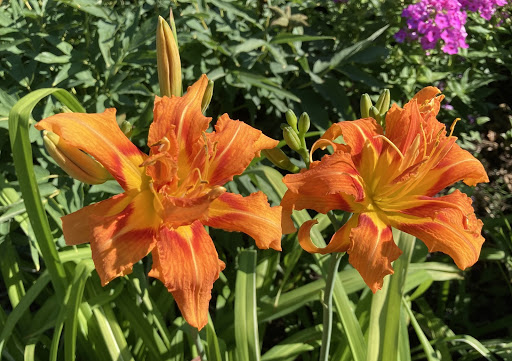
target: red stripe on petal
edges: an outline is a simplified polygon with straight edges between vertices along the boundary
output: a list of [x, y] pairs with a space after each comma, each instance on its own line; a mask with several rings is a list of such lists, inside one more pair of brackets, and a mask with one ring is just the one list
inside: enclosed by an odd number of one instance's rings
[[281, 250], [281, 239], [282, 235], [281, 222], [281, 207], [272, 207], [268, 204], [267, 197], [261, 192], [257, 192], [245, 197], [237, 194], [225, 193], [211, 203], [208, 212], [208, 218], [203, 223], [211, 227], [223, 229], [229, 231], [237, 231], [245, 233], [252, 237], [255, 241], [258, 248], [263, 249], [272, 248], [276, 250]]
[[376, 213], [364, 213], [359, 215], [359, 221], [357, 227], [353, 228], [350, 234], [351, 246], [347, 252], [349, 255], [349, 261], [359, 272], [365, 282], [370, 288], [374, 292], [382, 288], [383, 279], [386, 275], [394, 273], [391, 263], [399, 257], [402, 252], [396, 245], [393, 239], [391, 227], [381, 220]]
[[82, 150], [91, 155], [106, 168], [125, 190], [141, 189], [145, 187], [146, 181], [143, 168], [139, 167], [146, 157], [123, 133], [116, 122], [115, 109], [108, 109], [102, 113], [94, 114], [72, 113], [65, 113], [54, 115], [39, 122], [34, 126], [40, 130], [45, 129], [57, 134], [72, 146]]
[[274, 148], [279, 142], [266, 136], [260, 131], [240, 121], [230, 119], [228, 115], [224, 114], [218, 120], [215, 126], [215, 132], [211, 133], [207, 135], [210, 143], [215, 146], [215, 151], [207, 169], [205, 169], [206, 179], [212, 185], [223, 185], [234, 178], [233, 176], [242, 174], [243, 172], [254, 158], [259, 155], [261, 150]]
[[471, 205], [471, 199], [456, 189], [452, 194], [437, 198], [422, 200], [423, 205], [408, 209], [404, 209], [401, 213], [387, 213], [388, 218], [393, 227], [415, 236], [424, 242], [431, 252], [440, 251], [450, 256], [455, 262], [459, 268], [464, 269], [474, 264], [478, 259], [484, 239], [481, 235], [482, 221], [478, 220]]
[[226, 265], [219, 259], [211, 239], [200, 222], [196, 222], [191, 225], [172, 229], [164, 227], [160, 230], [160, 238], [153, 252], [153, 267], [149, 275], [160, 279], [173, 295], [185, 319], [190, 325], [199, 329], [203, 328], [208, 323], [208, 309], [213, 284]]

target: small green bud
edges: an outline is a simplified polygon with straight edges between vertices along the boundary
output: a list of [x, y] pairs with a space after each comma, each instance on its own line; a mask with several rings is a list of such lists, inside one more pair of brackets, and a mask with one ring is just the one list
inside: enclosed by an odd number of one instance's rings
[[297, 127], [297, 118], [294, 112], [290, 109], [288, 109], [285, 114], [286, 120], [288, 124], [292, 127], [295, 132], [298, 132]]
[[213, 94], [214, 82], [211, 80], [209, 80], [201, 103], [201, 110], [203, 114], [204, 114], [208, 107], [211, 101]]
[[287, 145], [293, 150], [297, 151], [302, 148], [301, 147], [301, 143], [299, 138], [297, 134], [292, 128], [291, 126], [286, 126], [283, 130], [283, 137]]
[[378, 110], [375, 106], [371, 106], [369, 110], [369, 116], [373, 118], [380, 124], [381, 124], [381, 116]]
[[120, 128], [125, 135], [129, 138], [131, 137], [133, 131], [133, 127], [131, 123], [127, 121], [123, 121], [120, 127]]
[[299, 168], [290, 161], [290, 160], [282, 150], [276, 147], [272, 149], [266, 149], [262, 150], [262, 154], [270, 161], [275, 165], [280, 168], [292, 172], [298, 172]]
[[310, 118], [308, 114], [308, 113], [305, 112], [301, 114], [301, 115], [298, 122], [298, 126], [299, 134], [303, 135], [309, 130], [310, 126]]
[[370, 97], [367, 93], [366, 93], [361, 96], [360, 105], [361, 118], [368, 118], [370, 115], [369, 111], [373, 104]]
[[379, 114], [383, 114], [389, 110], [390, 100], [390, 93], [389, 89], [384, 89], [381, 93], [376, 104], [376, 108], [378, 109], [379, 113]]

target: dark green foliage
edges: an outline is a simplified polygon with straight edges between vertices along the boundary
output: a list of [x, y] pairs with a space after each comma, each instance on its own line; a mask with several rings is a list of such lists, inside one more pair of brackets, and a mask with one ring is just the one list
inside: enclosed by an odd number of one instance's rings
[[[293, 109], [295, 113], [309, 112], [312, 130], [324, 130], [333, 122], [359, 118], [359, 96], [368, 92], [375, 104], [381, 89], [389, 88], [392, 100], [403, 103], [425, 85], [439, 86], [454, 109], [442, 109], [438, 119], [449, 125], [457, 116], [464, 119], [455, 127], [462, 146], [483, 160], [492, 182], [473, 189], [456, 185], [473, 197], [477, 215], [484, 220], [485, 243], [479, 263], [462, 273], [446, 255], [428, 255], [422, 242], [416, 241], [404, 285], [404, 299], [394, 297], [392, 305], [402, 304], [404, 312], [389, 310], [396, 318], [391, 327], [400, 327], [400, 359], [425, 359], [430, 349], [435, 352], [428, 358], [448, 360], [511, 359], [512, 280], [512, 162], [511, 19], [487, 21], [475, 16], [468, 20], [469, 48], [452, 57], [435, 50], [427, 56], [418, 44], [396, 44], [392, 36], [400, 27], [401, 2], [386, 0], [364, 0], [338, 4], [331, 1], [295, 1], [231, 0], [167, 1], [13, 0], [0, 2], [0, 314], [0, 358], [8, 360], [93, 360], [189, 360], [196, 356], [195, 332], [183, 321], [171, 295], [160, 282], [146, 276], [152, 262], [149, 256], [135, 266], [133, 274], [101, 287], [92, 263], [89, 246], [65, 247], [59, 217], [120, 192], [112, 181], [98, 186], [86, 186], [66, 176], [44, 151], [38, 131], [29, 126], [24, 154], [34, 162], [32, 190], [38, 187], [40, 196], [27, 203], [31, 208], [40, 198], [49, 223], [42, 232], [31, 225], [20, 193], [27, 187], [15, 172], [9, 137], [8, 113], [20, 98], [37, 89], [56, 87], [68, 90], [88, 112], [99, 112], [115, 106], [120, 124], [125, 120], [134, 125], [132, 140], [143, 149], [152, 114], [154, 96], [158, 94], [155, 42], [157, 15], [167, 18], [172, 7], [176, 22], [182, 64], [184, 90], [204, 73], [215, 82], [214, 95], [206, 114], [215, 119], [225, 112], [262, 130], [266, 134], [280, 140], [286, 110]], [[199, 334], [209, 360], [259, 359], [264, 360], [318, 360], [321, 339], [322, 295], [327, 258], [304, 253], [293, 235], [283, 237], [283, 253], [254, 250], [253, 240], [242, 234], [210, 230], [220, 257], [228, 266], [214, 286], [210, 310], [212, 321]], [[335, 310], [331, 352], [334, 360], [365, 359], [372, 297], [363, 282], [344, 257], [335, 290]], [[285, 189], [279, 172], [256, 161], [246, 173], [227, 185], [228, 190], [246, 195], [261, 188], [272, 205], [278, 205]], [[32, 114], [35, 121], [74, 105], [67, 94], [54, 98], [45, 95]], [[333, 231], [327, 218], [319, 215], [313, 237], [329, 239]], [[49, 247], [54, 246], [60, 261], [50, 265]], [[310, 218], [306, 210], [295, 215], [301, 223]], [[28, 123], [28, 110], [18, 109]], [[42, 233], [50, 242], [41, 244]]]

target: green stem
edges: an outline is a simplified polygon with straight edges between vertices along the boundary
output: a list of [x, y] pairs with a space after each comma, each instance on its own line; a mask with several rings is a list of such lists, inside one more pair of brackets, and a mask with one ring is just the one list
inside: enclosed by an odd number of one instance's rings
[[201, 361], [205, 361], [206, 360], [205, 355], [205, 351], [202, 342], [201, 338], [200, 338], [198, 330], [194, 328], [192, 328], [192, 333], [197, 352], [199, 356]]
[[333, 303], [332, 296], [338, 268], [342, 255], [341, 253], [331, 254], [330, 266], [324, 293], [323, 306], [323, 320], [322, 341], [319, 360], [322, 361], [329, 361], [328, 360], [332, 330], [333, 312]]

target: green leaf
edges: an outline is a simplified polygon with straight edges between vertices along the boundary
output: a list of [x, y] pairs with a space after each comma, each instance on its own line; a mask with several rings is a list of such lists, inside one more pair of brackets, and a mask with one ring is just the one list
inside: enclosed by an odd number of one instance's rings
[[435, 343], [455, 342], [459, 342], [464, 343], [468, 345], [482, 356], [487, 360], [492, 361], [498, 361], [492, 354], [492, 352], [479, 341], [473, 337], [469, 335], [456, 335], [454, 336], [435, 340]]
[[288, 33], [280, 33], [269, 42], [272, 44], [279, 44], [297, 42], [319, 41], [320, 40], [334, 40], [337, 38], [330, 36], [321, 36], [307, 35], [303, 35]]
[[436, 352], [433, 348], [428, 339], [425, 335], [414, 315], [407, 301], [402, 297], [402, 305], [407, 313], [410, 319], [412, 325], [417, 335], [428, 361], [441, 361], [441, 360]]
[[249, 39], [245, 40], [240, 44], [236, 46], [232, 49], [234, 54], [238, 54], [244, 52], [249, 52], [256, 49], [266, 46], [269, 44], [267, 42], [261, 39], [256, 39], [252, 38], [254, 39]]
[[209, 321], [205, 328], [206, 328], [207, 350], [207, 361], [223, 361], [221, 354], [219, 343], [215, 329], [213, 323], [209, 317]]
[[0, 354], [2, 354], [2, 349], [9, 339], [16, 325], [26, 312], [30, 312], [30, 307], [35, 300], [39, 295], [46, 287], [51, 278], [50, 277], [48, 272], [44, 271], [37, 279], [32, 286], [21, 300], [14, 310], [10, 313], [5, 322], [3, 326], [2, 332], [0, 334]]
[[85, 12], [94, 16], [102, 18], [107, 20], [111, 19], [111, 15], [112, 11], [107, 11], [108, 7], [104, 6], [100, 6], [96, 0], [57, 0], [60, 2], [73, 7], [74, 8]]
[[295, 333], [270, 349], [262, 356], [261, 361], [292, 361], [296, 359], [306, 352], [312, 351], [319, 346], [322, 336], [322, 325], [317, 325], [317, 326], [305, 329]]
[[58, 56], [48, 52], [42, 52], [35, 57], [34, 60], [47, 64], [65, 64], [70, 62], [71, 56], [67, 55], [62, 55]]
[[361, 51], [367, 47], [385, 31], [390, 25], [386, 25], [375, 32], [367, 38], [353, 45], [341, 50], [333, 56], [329, 62], [323, 62], [319, 60], [315, 64], [313, 70], [314, 73], [319, 73], [324, 71], [328, 69], [332, 69], [336, 67], [349, 58], [353, 56]]
[[66, 281], [66, 276], [55, 246], [41, 198], [34, 170], [31, 146], [29, 138], [29, 121], [33, 109], [40, 100], [52, 94], [73, 111], [86, 112], [83, 108], [71, 94], [61, 89], [41, 89], [30, 93], [18, 101], [11, 110], [9, 114], [9, 134], [14, 163], [26, 209], [35, 235], [38, 241], [41, 252], [57, 294], [63, 299]]
[[259, 361], [260, 358], [257, 311], [256, 298], [256, 263], [257, 253], [253, 250], [243, 250], [239, 256], [239, 267], [237, 274], [235, 293], [235, 303], [234, 307], [235, 317], [235, 335], [237, 359], [249, 361]]
[[393, 229], [393, 237], [397, 242], [397, 246], [404, 252], [393, 264], [394, 271], [393, 275], [385, 277], [383, 287], [373, 295], [371, 310], [368, 346], [368, 361], [394, 361], [398, 359], [400, 327], [402, 316], [402, 310], [401, 305], [405, 287], [405, 280], [407, 275], [408, 267], [414, 246], [414, 237], [410, 235]]
[[296, 96], [290, 92], [282, 89], [279, 85], [273, 82], [267, 78], [256, 74], [252, 74], [244, 72], [235, 71], [233, 74], [238, 76], [243, 83], [262, 88], [281, 96], [285, 97], [300, 103], [302, 101]]

